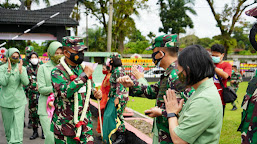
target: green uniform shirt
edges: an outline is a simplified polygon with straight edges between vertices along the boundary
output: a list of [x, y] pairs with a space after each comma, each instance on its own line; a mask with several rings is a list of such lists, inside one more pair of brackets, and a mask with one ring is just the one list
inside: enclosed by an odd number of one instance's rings
[[53, 61], [50, 61], [44, 64], [39, 67], [37, 75], [38, 85], [38, 90], [40, 94], [38, 102], [38, 115], [48, 115], [46, 109], [46, 107], [47, 99], [51, 92], [52, 94], [53, 92], [53, 88], [51, 82], [51, 73], [52, 69], [56, 66], [51, 62]]
[[23, 87], [24, 86], [28, 85], [29, 83], [27, 72], [25, 67], [22, 67], [22, 74], [19, 73], [18, 66], [19, 68], [18, 64], [16, 64], [12, 65], [12, 68], [10, 73], [7, 72], [8, 67], [8, 63], [3, 64], [5, 65], [0, 66], [0, 84], [2, 87], [0, 94], [0, 105], [1, 107], [12, 108], [17, 108], [19, 107], [27, 104], [26, 97], [24, 92]]
[[201, 84], [197, 89], [193, 95], [189, 98], [187, 102], [183, 107], [178, 120], [179, 125], [174, 129], [175, 134], [185, 141], [191, 144], [218, 144], [221, 132], [223, 117], [222, 105], [220, 97], [216, 87], [214, 84], [212, 79], [208, 79], [208, 80]]

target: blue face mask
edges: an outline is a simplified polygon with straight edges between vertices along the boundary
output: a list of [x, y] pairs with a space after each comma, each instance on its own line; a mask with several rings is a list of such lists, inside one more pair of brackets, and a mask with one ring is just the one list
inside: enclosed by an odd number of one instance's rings
[[219, 63], [220, 61], [220, 57], [212, 56], [212, 59], [214, 63]]
[[232, 74], [233, 73], [236, 71], [232, 70]]

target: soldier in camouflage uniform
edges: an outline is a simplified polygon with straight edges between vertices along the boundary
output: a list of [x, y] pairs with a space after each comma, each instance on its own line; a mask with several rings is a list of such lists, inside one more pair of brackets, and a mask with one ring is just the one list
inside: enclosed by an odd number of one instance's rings
[[[84, 52], [83, 52], [86, 47], [84, 44], [83, 39], [79, 37], [67, 36], [69, 37], [64, 37], [62, 43], [64, 52], [65, 60], [55, 67], [52, 71], [51, 76], [53, 88], [54, 88], [55, 100], [54, 104], [55, 108], [54, 114], [52, 119], [51, 130], [55, 136], [55, 144], [79, 144], [77, 143], [86, 144], [93, 144], [93, 136], [91, 116], [91, 112], [87, 109], [85, 118], [81, 121], [81, 125], [82, 129], [80, 138], [76, 139], [76, 133], [77, 129], [74, 120], [75, 108], [74, 97], [76, 93], [78, 96], [78, 118], [79, 120], [83, 112], [82, 111], [83, 107], [87, 104], [85, 102], [87, 91], [88, 93], [87, 80], [92, 77], [93, 69], [87, 66], [83, 69], [81, 65], [84, 58]], [[95, 97], [100, 98], [102, 92], [94, 90]], [[70, 71], [75, 75], [71, 76], [69, 71]]]
[[[27, 46], [25, 49], [25, 58], [21, 59], [23, 60], [23, 66], [25, 66], [25, 67], [30, 63], [29, 58], [30, 53], [33, 52], [34, 52], [34, 47], [32, 46]], [[43, 63], [40, 59], [39, 62], [40, 65], [43, 64]]]
[[155, 65], [162, 67], [166, 69], [164, 73], [160, 78], [159, 82], [152, 85], [148, 85], [148, 82], [142, 77], [138, 79], [136, 75], [137, 80], [132, 80], [127, 76], [119, 79], [118, 81], [122, 83], [125, 87], [129, 87], [129, 95], [131, 96], [146, 97], [150, 99], [156, 99], [156, 106], [159, 108], [152, 108], [151, 110], [145, 111], [152, 117], [157, 117], [154, 119], [153, 130], [154, 135], [153, 142], [155, 144], [159, 143], [162, 144], [173, 144], [172, 140], [170, 136], [168, 121], [163, 96], [166, 95], [166, 91], [169, 88], [174, 89], [176, 92], [178, 100], [182, 98], [186, 101], [190, 95], [194, 92], [194, 88], [186, 89], [185, 84], [182, 84], [179, 79], [177, 73], [178, 72], [177, 67], [177, 56], [178, 50], [177, 35], [161, 35], [163, 36], [156, 37], [151, 47], [147, 48], [147, 50], [153, 50], [152, 58]]
[[[128, 93], [125, 87], [119, 83], [117, 83], [118, 78], [124, 76], [125, 76], [125, 71], [123, 67], [122, 68], [121, 55], [117, 54], [114, 54], [110, 55], [110, 66], [111, 70], [110, 85], [110, 90], [108, 96], [110, 102], [113, 98], [114, 99], [114, 103], [116, 107], [118, 107], [119, 104], [121, 108], [117, 108], [117, 112], [117, 116], [119, 119], [121, 123], [116, 132], [116, 138], [113, 142], [113, 144], [124, 144], [126, 143], [125, 138], [125, 128], [124, 121], [123, 112], [126, 106], [128, 99]], [[104, 121], [108, 121], [106, 117], [104, 117]], [[107, 108], [109, 103], [109, 101], [106, 106]]]
[[[237, 71], [237, 66], [235, 65], [232, 66], [232, 71], [230, 85], [236, 93], [238, 89], [238, 87], [240, 82], [242, 82], [242, 75], [238, 72]], [[233, 108], [231, 110], [233, 111], [237, 109], [235, 102], [235, 101], [231, 103], [233, 106]]]
[[[29, 57], [31, 52], [34, 52], [34, 47], [32, 46], [27, 46], [25, 49], [25, 58], [21, 59], [23, 60], [23, 65], [25, 68], [28, 64], [29, 66], [30, 60], [29, 62]], [[32, 127], [32, 122], [30, 118], [31, 117], [32, 117], [29, 112], [29, 116], [27, 117], [29, 117], [28, 128], [31, 129]], [[24, 87], [24, 89], [27, 99], [29, 97], [27, 89]], [[43, 64], [43, 62], [41, 61], [39, 61], [39, 64]]]
[[25, 49], [25, 58], [21, 59], [23, 60], [23, 66], [25, 66], [26, 67], [29, 63], [29, 56], [31, 52], [34, 52], [34, 47], [32, 46], [27, 46]]
[[242, 110], [243, 108], [241, 123], [238, 129], [238, 131], [241, 131], [241, 143], [244, 144], [256, 144], [257, 142], [257, 76], [254, 76], [252, 80], [249, 83], [246, 91], [246, 95], [244, 97], [242, 104]]
[[36, 139], [38, 136], [38, 126], [40, 122], [39, 121], [39, 115], [37, 114], [38, 106], [38, 99], [39, 95], [37, 83], [37, 74], [40, 64], [38, 64], [39, 60], [38, 58], [38, 54], [35, 52], [31, 52], [29, 56], [28, 57], [30, 62], [27, 66], [26, 68], [27, 70], [28, 76], [30, 83], [25, 87], [26, 89], [29, 100], [29, 118], [32, 123], [31, 124], [31, 125], [33, 129], [33, 134], [30, 138], [30, 140]]

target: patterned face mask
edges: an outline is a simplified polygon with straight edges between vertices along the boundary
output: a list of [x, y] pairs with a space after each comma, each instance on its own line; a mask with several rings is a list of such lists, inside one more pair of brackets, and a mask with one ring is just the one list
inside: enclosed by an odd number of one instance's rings
[[72, 53], [68, 51], [66, 52], [70, 53], [70, 57], [69, 58], [73, 63], [77, 64], [81, 64], [83, 62], [84, 58], [84, 53], [82, 52], [76, 53]]
[[10, 57], [10, 60], [12, 64], [15, 64], [19, 62], [19, 58], [17, 57]]
[[60, 62], [60, 58], [64, 56], [62, 55], [54, 55], [56, 56], [52, 56], [51, 59], [55, 64], [59, 64]]
[[184, 85], [186, 82], [186, 77], [183, 73], [184, 70], [178, 74], [179, 79]]

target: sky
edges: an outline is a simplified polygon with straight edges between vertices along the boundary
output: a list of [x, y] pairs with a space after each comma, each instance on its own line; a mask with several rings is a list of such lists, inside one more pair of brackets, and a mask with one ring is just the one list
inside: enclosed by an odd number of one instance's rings
[[[197, 16], [196, 16], [189, 14], [194, 24], [194, 28], [192, 29], [187, 28], [185, 34], [181, 34], [180, 37], [186, 36], [187, 35], [194, 34], [200, 38], [207, 37], [211, 38], [212, 37], [220, 34], [220, 30], [216, 26], [216, 22], [206, 0], [195, 0], [195, 4], [193, 7], [197, 13]], [[158, 31], [159, 29], [162, 25], [159, 15], [159, 8], [156, 4], [158, 0], [148, 0], [147, 4], [149, 5], [149, 9], [139, 10], [140, 15], [139, 17], [135, 16], [131, 16], [134, 18], [136, 25], [137, 29], [141, 31], [144, 36], [146, 36], [149, 32], [153, 32], [154, 34], [159, 35], [163, 34]], [[86, 25], [86, 21], [85, 14], [82, 14], [82, 17], [79, 23], [79, 36], [85, 36], [84, 31], [85, 33]], [[214, 6], [218, 13], [219, 12], [223, 9], [225, 3], [226, 3], [230, 4], [232, 0], [213, 0], [215, 1], [215, 5]], [[89, 15], [89, 28], [93, 28], [97, 26], [95, 25], [101, 26], [97, 20], [92, 16]], [[241, 17], [250, 22], [252, 23], [256, 22], [256, 18], [246, 16], [244, 12]], [[60, 3], [66, 0], [50, 0], [51, 4], [52, 5]], [[38, 6], [39, 5], [33, 5], [34, 9], [40, 9], [46, 7], [43, 3]], [[19, 3], [19, 1], [17, 0], [11, 0], [11, 2]], [[247, 10], [253, 7], [257, 6], [257, 4], [255, 4], [245, 10]], [[248, 2], [252, 2], [254, 0], [248, 0]], [[0, 2], [6, 1], [4, 0], [0, 0]], [[81, 9], [82, 13], [85, 10]]]

